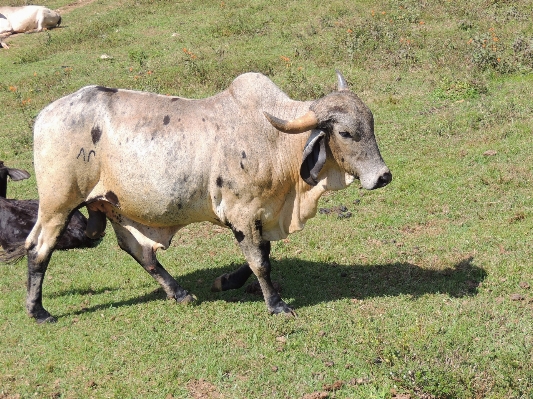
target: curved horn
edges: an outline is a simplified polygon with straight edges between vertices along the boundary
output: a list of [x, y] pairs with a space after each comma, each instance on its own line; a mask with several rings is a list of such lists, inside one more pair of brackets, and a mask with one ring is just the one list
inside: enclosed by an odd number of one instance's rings
[[338, 81], [338, 91], [349, 90], [348, 84], [347, 83], [345, 79], [339, 70], [336, 70], [337, 77]]
[[317, 127], [319, 121], [316, 115], [313, 111], [309, 111], [302, 116], [290, 121], [287, 121], [276, 117], [266, 112], [263, 113], [268, 120], [276, 129], [281, 131], [285, 133], [294, 134], [302, 133]]

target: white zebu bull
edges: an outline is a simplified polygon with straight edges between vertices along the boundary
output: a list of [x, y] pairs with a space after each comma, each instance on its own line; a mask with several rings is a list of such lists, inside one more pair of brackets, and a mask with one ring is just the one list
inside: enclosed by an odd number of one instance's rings
[[[61, 17], [59, 13], [42, 6], [29, 5], [18, 7], [0, 7], [0, 38], [4, 39], [10, 35], [16, 33], [32, 33], [41, 31], [59, 26], [61, 22]], [[8, 48], [6, 44], [1, 42], [2, 45]]]
[[103, 232], [106, 216], [111, 222], [121, 248], [127, 252], [159, 282], [169, 297], [185, 304], [195, 299], [175, 281], [156, 259], [156, 249], [168, 247], [173, 236], [179, 229], [191, 223], [206, 221], [232, 229], [248, 263], [235, 272], [219, 277], [213, 287], [215, 291], [241, 287], [253, 271], [258, 278], [268, 310], [272, 313], [294, 313], [273, 287], [270, 277], [270, 241], [285, 238], [288, 234], [302, 229], [308, 219], [316, 214], [318, 198], [326, 191], [344, 189], [357, 177], [365, 189], [373, 189], [388, 185], [392, 177], [381, 156], [375, 139], [372, 113], [356, 95], [349, 91], [343, 77], [338, 72], [339, 90], [313, 102], [294, 101], [287, 96], [268, 78], [260, 74], [249, 73], [239, 76], [223, 93], [201, 100], [192, 100], [149, 93], [93, 86], [86, 87], [51, 104], [39, 114], [34, 129], [35, 169], [40, 200], [38, 219], [26, 242], [28, 253], [28, 277], [27, 312], [39, 322], [56, 321], [42, 305], [42, 283], [56, 240], [74, 209], [85, 205], [89, 210], [88, 237], [95, 237]]

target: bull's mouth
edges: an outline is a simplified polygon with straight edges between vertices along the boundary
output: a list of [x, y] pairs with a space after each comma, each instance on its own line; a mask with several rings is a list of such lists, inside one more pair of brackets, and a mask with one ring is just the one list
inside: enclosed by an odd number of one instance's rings
[[392, 176], [391, 172], [388, 170], [379, 175], [377, 178], [369, 179], [363, 179], [359, 178], [359, 179], [361, 183], [362, 187], [368, 190], [372, 190], [384, 187], [389, 184], [392, 180]]

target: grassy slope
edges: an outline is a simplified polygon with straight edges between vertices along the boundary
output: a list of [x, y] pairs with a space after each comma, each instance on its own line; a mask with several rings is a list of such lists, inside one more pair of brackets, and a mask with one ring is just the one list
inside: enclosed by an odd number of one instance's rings
[[[13, 48], [0, 52], [0, 158], [12, 166], [32, 170], [31, 124], [38, 111], [51, 101], [90, 83], [196, 97], [211, 95], [223, 89], [237, 74], [251, 70], [266, 73], [295, 99], [316, 98], [334, 89], [334, 68], [339, 68], [374, 113], [381, 152], [394, 174], [394, 182], [385, 189], [367, 193], [357, 187], [323, 197], [321, 208], [345, 204], [354, 215], [346, 220], [321, 213], [300, 233], [273, 245], [274, 280], [281, 282], [284, 298], [298, 310], [299, 318], [269, 317], [260, 298], [241, 291], [213, 294], [208, 290], [213, 279], [244, 261], [229, 233], [207, 225], [191, 226], [177, 235], [171, 249], [159, 255], [161, 262], [200, 299], [197, 306], [179, 307], [167, 302], [155, 283], [118, 247], [111, 231], [98, 249], [55, 253], [45, 287], [45, 305], [60, 319], [57, 325], [36, 326], [24, 315], [25, 262], [4, 266], [0, 279], [0, 397], [189, 397], [267, 397], [294, 398], [336, 387], [328, 393], [334, 398], [393, 397], [397, 392], [413, 398], [527, 397], [533, 389], [532, 344], [532, 295], [526, 284], [533, 285], [531, 234], [533, 201], [531, 197], [532, 55], [528, 2], [471, 1], [462, 5], [452, 1], [333, 2], [305, 1], [163, 1], [99, 0], [63, 14], [65, 28], [35, 35], [19, 35], [8, 40]], [[9, 186], [9, 197], [36, 198], [35, 178]], [[54, 9], [67, 5], [65, 0], [42, 3]]]

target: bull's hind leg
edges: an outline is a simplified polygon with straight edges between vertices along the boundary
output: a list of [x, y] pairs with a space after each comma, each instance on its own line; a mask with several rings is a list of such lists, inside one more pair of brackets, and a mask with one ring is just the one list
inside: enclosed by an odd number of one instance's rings
[[177, 282], [165, 269], [158, 261], [156, 257], [154, 246], [150, 245], [150, 241], [144, 237], [146, 242], [138, 236], [137, 237], [130, 231], [116, 222], [112, 221], [112, 225], [115, 231], [118, 243], [121, 248], [135, 259], [162, 287], [166, 293], [167, 297], [175, 300], [180, 303], [189, 303], [194, 301], [194, 297], [181, 287]]
[[253, 272], [247, 263], [236, 270], [218, 277], [214, 282], [212, 286], [211, 291], [216, 292], [224, 291], [228, 290], [241, 288], [246, 282]]
[[26, 241], [26, 246], [28, 262], [28, 270], [27, 291], [26, 308], [29, 316], [35, 318], [38, 323], [51, 322], [57, 321], [42, 305], [42, 287], [46, 271], [54, 248], [58, 238], [68, 223], [69, 212], [55, 212], [50, 215], [43, 213], [40, 208], [37, 221]]

